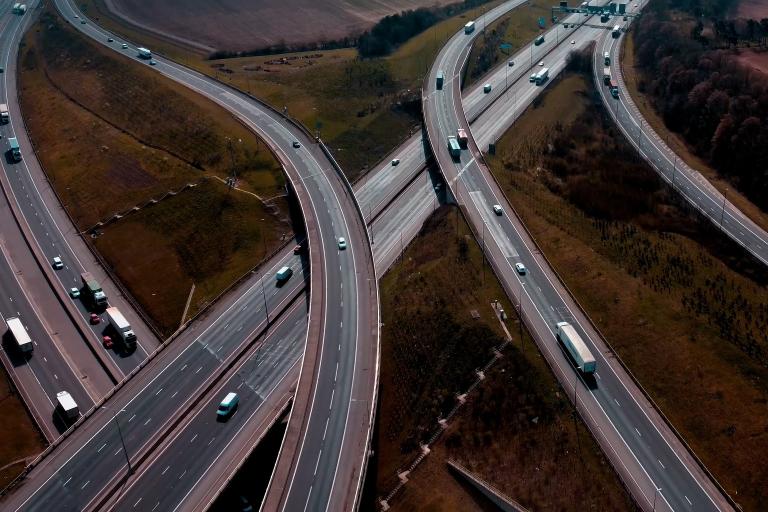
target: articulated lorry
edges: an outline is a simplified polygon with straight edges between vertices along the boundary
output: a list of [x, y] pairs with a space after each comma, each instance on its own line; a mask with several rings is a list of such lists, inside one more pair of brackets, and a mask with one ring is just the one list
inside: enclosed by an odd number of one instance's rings
[[110, 324], [114, 329], [122, 342], [126, 351], [133, 351], [136, 347], [136, 336], [129, 323], [122, 314], [116, 307], [108, 307], [105, 311]]
[[10, 118], [8, 107], [6, 104], [0, 104], [0, 124], [5, 124], [9, 122]]
[[12, 137], [8, 139], [9, 141], [10, 151], [12, 160], [16, 162], [20, 162], [22, 160], [22, 156], [20, 151], [20, 147], [18, 141], [15, 137]]
[[138, 47], [140, 48], [137, 48], [138, 56], [143, 59], [150, 59], [152, 58], [152, 54], [150, 50], [146, 48], [142, 47]]
[[474, 21], [470, 21], [465, 24], [464, 29], [464, 34], [468, 34], [472, 33], [475, 29], [475, 23]]
[[574, 361], [578, 369], [585, 374], [591, 374], [595, 372], [596, 362], [594, 357], [582, 339], [572, 325], [567, 322], [558, 322], [557, 327], [556, 336], [566, 349]]
[[442, 90], [444, 82], [444, 74], [443, 70], [438, 70], [438, 72], [436, 76], [436, 87], [438, 90]]
[[17, 347], [21, 353], [29, 354], [34, 350], [34, 345], [25, 327], [19, 318], [11, 317], [6, 320], [10, 332], [13, 337]]
[[84, 287], [91, 300], [92, 300], [95, 306], [107, 306], [107, 297], [96, 279], [92, 276], [90, 272], [85, 272], [81, 274], [81, 280]]
[[454, 159], [459, 159], [461, 154], [461, 148], [455, 136], [448, 136], [448, 147], [450, 155]]
[[79, 409], [77, 404], [70, 394], [66, 391], [57, 392], [57, 408], [61, 413], [66, 421], [71, 421], [76, 420], [79, 416]]

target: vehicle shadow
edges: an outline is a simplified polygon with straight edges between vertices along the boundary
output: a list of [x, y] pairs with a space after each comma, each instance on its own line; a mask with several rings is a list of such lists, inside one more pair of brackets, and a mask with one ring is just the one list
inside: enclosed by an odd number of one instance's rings
[[21, 352], [18, 347], [12, 334], [9, 329], [2, 335], [2, 345], [10, 361], [14, 368], [27, 364], [33, 353], [34, 352], [27, 353]]

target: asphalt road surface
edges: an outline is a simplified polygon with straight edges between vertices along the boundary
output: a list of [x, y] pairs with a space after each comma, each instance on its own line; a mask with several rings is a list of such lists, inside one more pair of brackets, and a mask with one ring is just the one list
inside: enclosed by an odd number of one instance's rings
[[[459, 84], [460, 69], [467, 51], [466, 36], [462, 32], [453, 37], [441, 52], [424, 86], [424, 108], [427, 131], [439, 165], [450, 187], [466, 214], [507, 292], [520, 309], [541, 350], [569, 395], [611, 462], [641, 507], [674, 510], [725, 510], [731, 507], [649, 403], [609, 350], [537, 249], [485, 166], [474, 138], [470, 137], [469, 150], [463, 150], [455, 161], [448, 152], [447, 137], [462, 127], [471, 133], [461, 103]], [[569, 321], [583, 338], [598, 362], [595, 378], [585, 378], [571, 364], [554, 337], [555, 324], [560, 321]], [[446, 83], [441, 91], [435, 88], [435, 78], [439, 68], [445, 71]], [[523, 263], [529, 271], [523, 277], [514, 268], [515, 263]], [[501, 205], [504, 213], [497, 216], [492, 209], [493, 204]]]

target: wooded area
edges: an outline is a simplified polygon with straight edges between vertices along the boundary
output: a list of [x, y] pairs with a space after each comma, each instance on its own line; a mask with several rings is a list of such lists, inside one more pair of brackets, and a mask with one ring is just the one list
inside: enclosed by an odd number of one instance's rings
[[[724, 17], [735, 0], [657, 0], [639, 22], [634, 34], [636, 48], [636, 64], [641, 71], [640, 91], [649, 94], [668, 127], [682, 134], [696, 153], [707, 160], [762, 209], [768, 208], [768, 153], [765, 149], [768, 138], [768, 76], [742, 65], [730, 45], [750, 38], [758, 44], [768, 38], [768, 20], [729, 20]], [[701, 17], [681, 20], [679, 15], [671, 17], [676, 8]]]

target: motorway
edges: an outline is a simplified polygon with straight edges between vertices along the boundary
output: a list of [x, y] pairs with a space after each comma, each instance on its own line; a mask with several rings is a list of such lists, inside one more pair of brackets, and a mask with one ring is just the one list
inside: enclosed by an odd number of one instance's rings
[[[453, 37], [442, 50], [425, 82], [423, 91], [425, 122], [431, 145], [444, 176], [478, 237], [484, 239], [484, 249], [506, 291], [520, 310], [541, 351], [615, 469], [640, 506], [648, 510], [730, 510], [730, 505], [648, 401], [617, 360], [544, 259], [488, 170], [473, 135], [466, 150], [455, 161], [449, 154], [446, 142], [461, 127], [471, 133], [461, 102], [460, 77], [468, 46], [466, 42], [470, 37], [461, 32]], [[584, 339], [597, 361], [597, 371], [593, 380], [585, 378], [572, 366], [556, 341], [553, 328], [558, 321], [569, 321]], [[446, 82], [442, 90], [435, 90], [437, 70], [445, 70]], [[514, 269], [515, 263], [524, 263], [529, 272], [521, 277]], [[495, 215], [491, 207], [495, 204], [503, 205], [504, 215]]]
[[625, 36], [624, 32], [619, 39], [604, 36], [596, 46], [594, 56], [595, 84], [602, 84], [603, 52], [611, 52], [611, 75], [618, 84], [620, 93], [616, 99], [612, 97], [607, 87], [599, 87], [601, 96], [608, 111], [628, 140], [648, 163], [665, 181], [669, 183], [694, 207], [729, 237], [743, 247], [762, 263], [768, 265], [768, 233], [756, 224], [738, 209], [703, 176], [688, 165], [672, 151], [644, 118], [629, 94], [622, 74], [620, 61], [622, 42]]
[[[118, 382], [159, 346], [159, 340], [134, 311], [94, 258], [58, 202], [44, 175], [25, 130], [16, 96], [16, 54], [21, 37], [32, 20], [33, 15], [17, 16], [6, 12], [9, 22], [3, 33], [1, 62], [5, 68], [0, 87], [0, 103], [8, 103], [11, 122], [4, 126], [3, 153], [8, 149], [7, 137], [18, 137], [23, 159], [18, 164], [2, 158], [3, 184], [14, 209], [20, 213], [17, 220], [28, 234], [27, 238], [43, 272], [47, 274], [53, 288], [49, 293], [48, 305], [57, 295], [71, 317], [69, 322], [75, 324], [102, 362], [114, 382]], [[97, 278], [106, 292], [111, 305], [119, 307], [131, 324], [138, 337], [137, 350], [129, 355], [122, 355], [105, 349], [101, 344], [101, 336], [106, 324], [89, 325], [90, 312], [82, 300], [72, 300], [67, 293], [72, 286], [81, 287], [80, 272], [91, 271]], [[50, 264], [54, 256], [60, 256], [65, 268], [54, 272]], [[79, 358], [85, 350], [81, 349], [71, 354], [71, 358]], [[59, 372], [67, 370], [62, 364], [58, 364]], [[37, 3], [30, 2], [30, 10]], [[48, 204], [57, 206], [49, 209]]]

